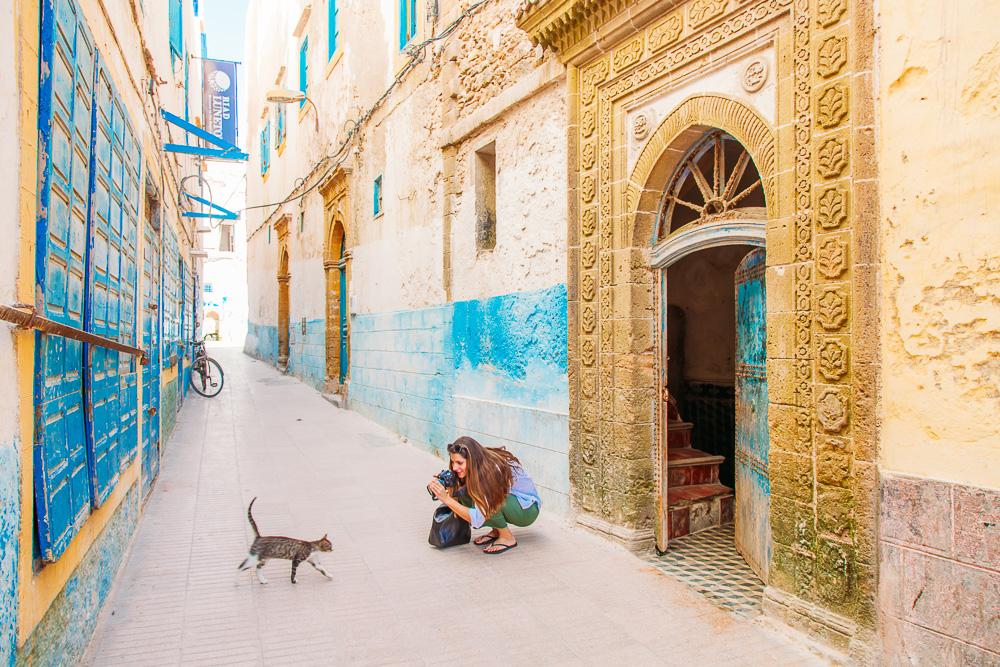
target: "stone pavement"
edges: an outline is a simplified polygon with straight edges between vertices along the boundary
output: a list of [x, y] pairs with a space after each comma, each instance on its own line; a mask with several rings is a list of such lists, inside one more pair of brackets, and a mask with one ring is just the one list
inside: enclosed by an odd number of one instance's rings
[[[817, 664], [816, 657], [763, 625], [732, 616], [617, 546], [544, 513], [534, 526], [517, 532], [520, 547], [500, 557], [485, 556], [471, 546], [437, 552], [425, 543], [434, 504], [422, 488], [443, 463], [357, 414], [335, 408], [311, 388], [234, 349], [211, 349], [226, 371], [226, 386], [215, 400], [189, 394], [165, 453], [160, 477], [150, 497], [126, 563], [104, 609], [85, 661], [94, 665], [133, 664], [546, 664], [769, 665]], [[263, 532], [315, 539], [328, 532], [335, 550], [320, 557], [334, 578], [330, 582], [306, 564], [299, 568], [298, 585], [290, 584], [288, 562], [272, 561], [264, 570], [271, 583], [260, 586], [249, 573], [235, 573], [252, 539], [245, 506], [256, 495], [255, 519]]]

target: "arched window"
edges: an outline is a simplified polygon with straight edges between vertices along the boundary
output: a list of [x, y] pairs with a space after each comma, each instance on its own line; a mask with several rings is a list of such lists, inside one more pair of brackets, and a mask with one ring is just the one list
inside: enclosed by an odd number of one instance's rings
[[677, 167], [664, 195], [660, 210], [656, 240], [660, 241], [686, 225], [740, 217], [747, 218], [765, 218], [765, 200], [760, 175], [749, 154], [740, 142], [724, 131], [714, 130], [701, 139], [687, 154]]

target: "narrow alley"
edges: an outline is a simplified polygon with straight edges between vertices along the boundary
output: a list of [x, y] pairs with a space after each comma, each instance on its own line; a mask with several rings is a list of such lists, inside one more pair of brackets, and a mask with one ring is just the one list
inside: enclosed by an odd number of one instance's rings
[[[715, 607], [682, 584], [659, 573], [620, 547], [549, 516], [518, 533], [520, 548], [499, 558], [487, 558], [472, 546], [437, 551], [425, 543], [433, 503], [422, 487], [443, 464], [356, 413], [335, 408], [313, 389], [233, 349], [211, 349], [227, 373], [224, 391], [215, 399], [192, 398], [185, 403], [163, 456], [161, 473], [151, 493], [123, 569], [99, 619], [85, 664], [506, 664], [706, 664], [814, 665], [816, 658], [778, 633]], [[263, 533], [315, 539], [328, 532], [335, 551], [320, 556], [334, 580], [328, 581], [310, 567], [300, 567], [298, 585], [290, 584], [288, 562], [273, 561], [264, 569], [270, 584], [258, 585], [249, 572], [236, 574], [253, 534], [246, 520], [246, 504], [256, 495], [255, 517]]]

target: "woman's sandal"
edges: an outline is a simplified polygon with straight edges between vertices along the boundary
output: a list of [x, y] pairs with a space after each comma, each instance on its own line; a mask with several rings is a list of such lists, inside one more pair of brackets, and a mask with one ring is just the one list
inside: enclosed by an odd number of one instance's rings
[[509, 545], [499, 544], [489, 545], [492, 547], [496, 547], [496, 550], [492, 551], [487, 551], [485, 548], [482, 552], [488, 555], [495, 555], [504, 553], [516, 547], [518, 543], [514, 542], [516, 543]]
[[473, 542], [474, 545], [486, 547], [492, 544], [495, 540], [499, 538], [499, 535], [492, 535], [488, 533], [476, 538]]

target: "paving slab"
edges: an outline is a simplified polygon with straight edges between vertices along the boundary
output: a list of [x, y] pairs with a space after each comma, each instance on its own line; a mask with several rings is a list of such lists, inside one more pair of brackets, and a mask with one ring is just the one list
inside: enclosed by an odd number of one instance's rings
[[[99, 621], [84, 664], [245, 665], [345, 664], [604, 665], [613, 662], [635, 665], [823, 664], [803, 646], [763, 625], [720, 609], [683, 584], [617, 546], [544, 511], [535, 525], [518, 531], [519, 547], [503, 556], [485, 556], [472, 545], [438, 551], [425, 541], [435, 505], [423, 488], [444, 463], [356, 413], [335, 407], [315, 390], [234, 349], [210, 349], [226, 371], [225, 389], [213, 400], [189, 393], [164, 452], [160, 475], [148, 499], [128, 556]], [[255, 496], [254, 516], [263, 533], [314, 539], [328, 533], [335, 551], [319, 555], [333, 579], [328, 581], [306, 564], [299, 568], [298, 584], [290, 584], [288, 563], [274, 560], [265, 567], [267, 586], [236, 570], [252, 539], [245, 508]]]

